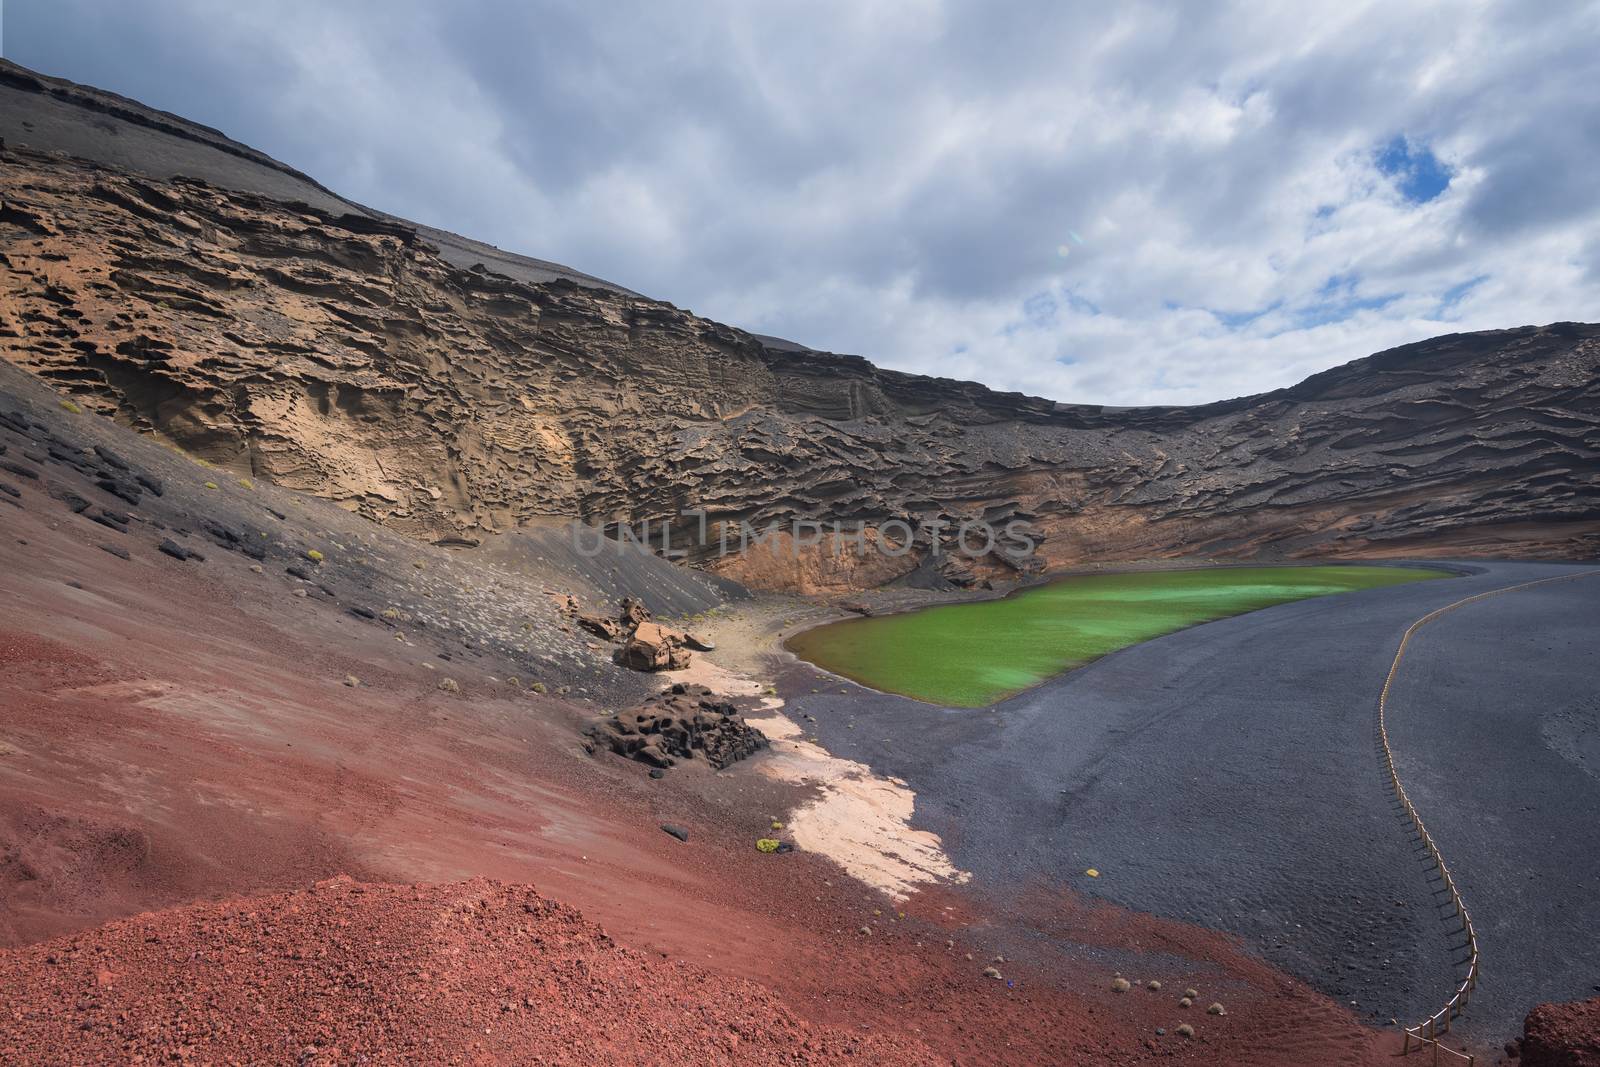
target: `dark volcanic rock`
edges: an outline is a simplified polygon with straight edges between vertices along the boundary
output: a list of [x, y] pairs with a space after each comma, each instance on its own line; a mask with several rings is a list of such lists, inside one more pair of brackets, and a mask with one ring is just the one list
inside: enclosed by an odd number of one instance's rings
[[186, 561], [190, 559], [202, 559], [204, 558], [181, 545], [169, 539], [163, 539], [157, 547], [160, 552], [181, 561]]
[[120, 533], [127, 533], [127, 517], [123, 516], [119, 521], [118, 515], [121, 513], [109, 512], [102, 510], [88, 516], [94, 522]]
[[107, 552], [124, 560], [131, 560], [131, 555], [127, 549], [117, 545], [106, 543], [100, 543], [97, 547]]
[[48, 490], [50, 496], [60, 501], [74, 513], [82, 513], [91, 506], [91, 502], [72, 490], [60, 485], [51, 485]]
[[633, 710], [621, 713], [589, 729], [590, 736], [619, 754], [659, 767], [671, 767], [677, 759], [704, 758], [718, 770], [767, 746], [767, 738], [746, 722], [733, 704], [718, 700], [708, 688], [679, 683]]
[[142, 491], [137, 485], [114, 478], [99, 478], [95, 484], [102, 490], [121, 499], [134, 506], [139, 505], [142, 499]]

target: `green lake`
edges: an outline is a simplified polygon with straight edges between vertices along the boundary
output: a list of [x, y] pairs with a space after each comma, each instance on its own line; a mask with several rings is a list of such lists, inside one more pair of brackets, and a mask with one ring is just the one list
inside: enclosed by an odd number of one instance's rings
[[798, 657], [869, 687], [945, 706], [985, 707], [1118, 649], [1198, 624], [1301, 599], [1450, 576], [1447, 572], [1408, 567], [1327, 565], [1287, 567], [1224, 567], [1067, 577], [996, 600], [938, 606], [902, 614], [849, 620], [803, 631], [786, 644]]

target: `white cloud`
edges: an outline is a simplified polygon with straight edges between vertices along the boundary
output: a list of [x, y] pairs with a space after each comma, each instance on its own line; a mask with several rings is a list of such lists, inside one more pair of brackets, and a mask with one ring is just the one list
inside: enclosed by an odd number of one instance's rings
[[[11, 0], [6, 41], [17, 60], [183, 113], [275, 154], [356, 200], [597, 274], [734, 324], [909, 369], [1084, 403], [1197, 402], [1272, 388], [1382, 348], [1445, 332], [1595, 316], [1600, 222], [1600, 101], [1589, 82], [1600, 11], [1596, 2], [1265, 5], [842, 3], [781, 7], [726, 0], [690, 4], [300, 3], [226, 6], [177, 0], [91, 11], [79, 0]], [[1398, 136], [1452, 172], [1443, 194], [1418, 203], [1376, 155]]]

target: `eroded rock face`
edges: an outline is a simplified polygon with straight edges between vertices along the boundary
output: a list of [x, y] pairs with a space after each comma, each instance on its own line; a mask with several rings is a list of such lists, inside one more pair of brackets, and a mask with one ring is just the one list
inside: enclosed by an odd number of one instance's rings
[[[1600, 327], [1572, 324], [1443, 337], [1359, 360], [1275, 393], [1200, 407], [1124, 409], [1074, 406], [878, 369], [860, 358], [791, 350], [637, 295], [562, 279], [538, 284], [451, 264], [410, 226], [175, 179], [161, 180], [15, 146], [0, 151], [0, 351], [97, 410], [232, 471], [331, 498], [399, 530], [434, 542], [468, 539], [556, 515], [598, 523], [657, 522], [699, 507], [711, 513], [710, 545], [695, 544], [696, 522], [679, 519], [673, 544], [692, 560], [755, 586], [824, 593], [900, 580], [970, 585], [1047, 567], [1136, 558], [1509, 553], [1591, 555], [1600, 548]], [[797, 519], [865, 524], [867, 544], [798, 544], [785, 533], [719, 558], [717, 519], [760, 528]], [[952, 552], [957, 524], [974, 519], [1014, 532], [974, 558]], [[898, 555], [880, 551], [891, 521], [945, 525]]]

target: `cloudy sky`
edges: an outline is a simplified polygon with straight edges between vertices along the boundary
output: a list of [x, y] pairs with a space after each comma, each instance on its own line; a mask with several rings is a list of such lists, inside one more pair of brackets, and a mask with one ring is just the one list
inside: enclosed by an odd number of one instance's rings
[[1273, 388], [1381, 348], [1458, 330], [1600, 318], [1600, 92], [1595, 91], [1600, 2], [1138, 3], [721, 0], [610, 2], [280, 2], [3, 0], [6, 57], [48, 73], [98, 85], [214, 126], [373, 206], [585, 270], [722, 321], [907, 370], [963, 378], [1067, 401], [1120, 404], [1206, 401]]

